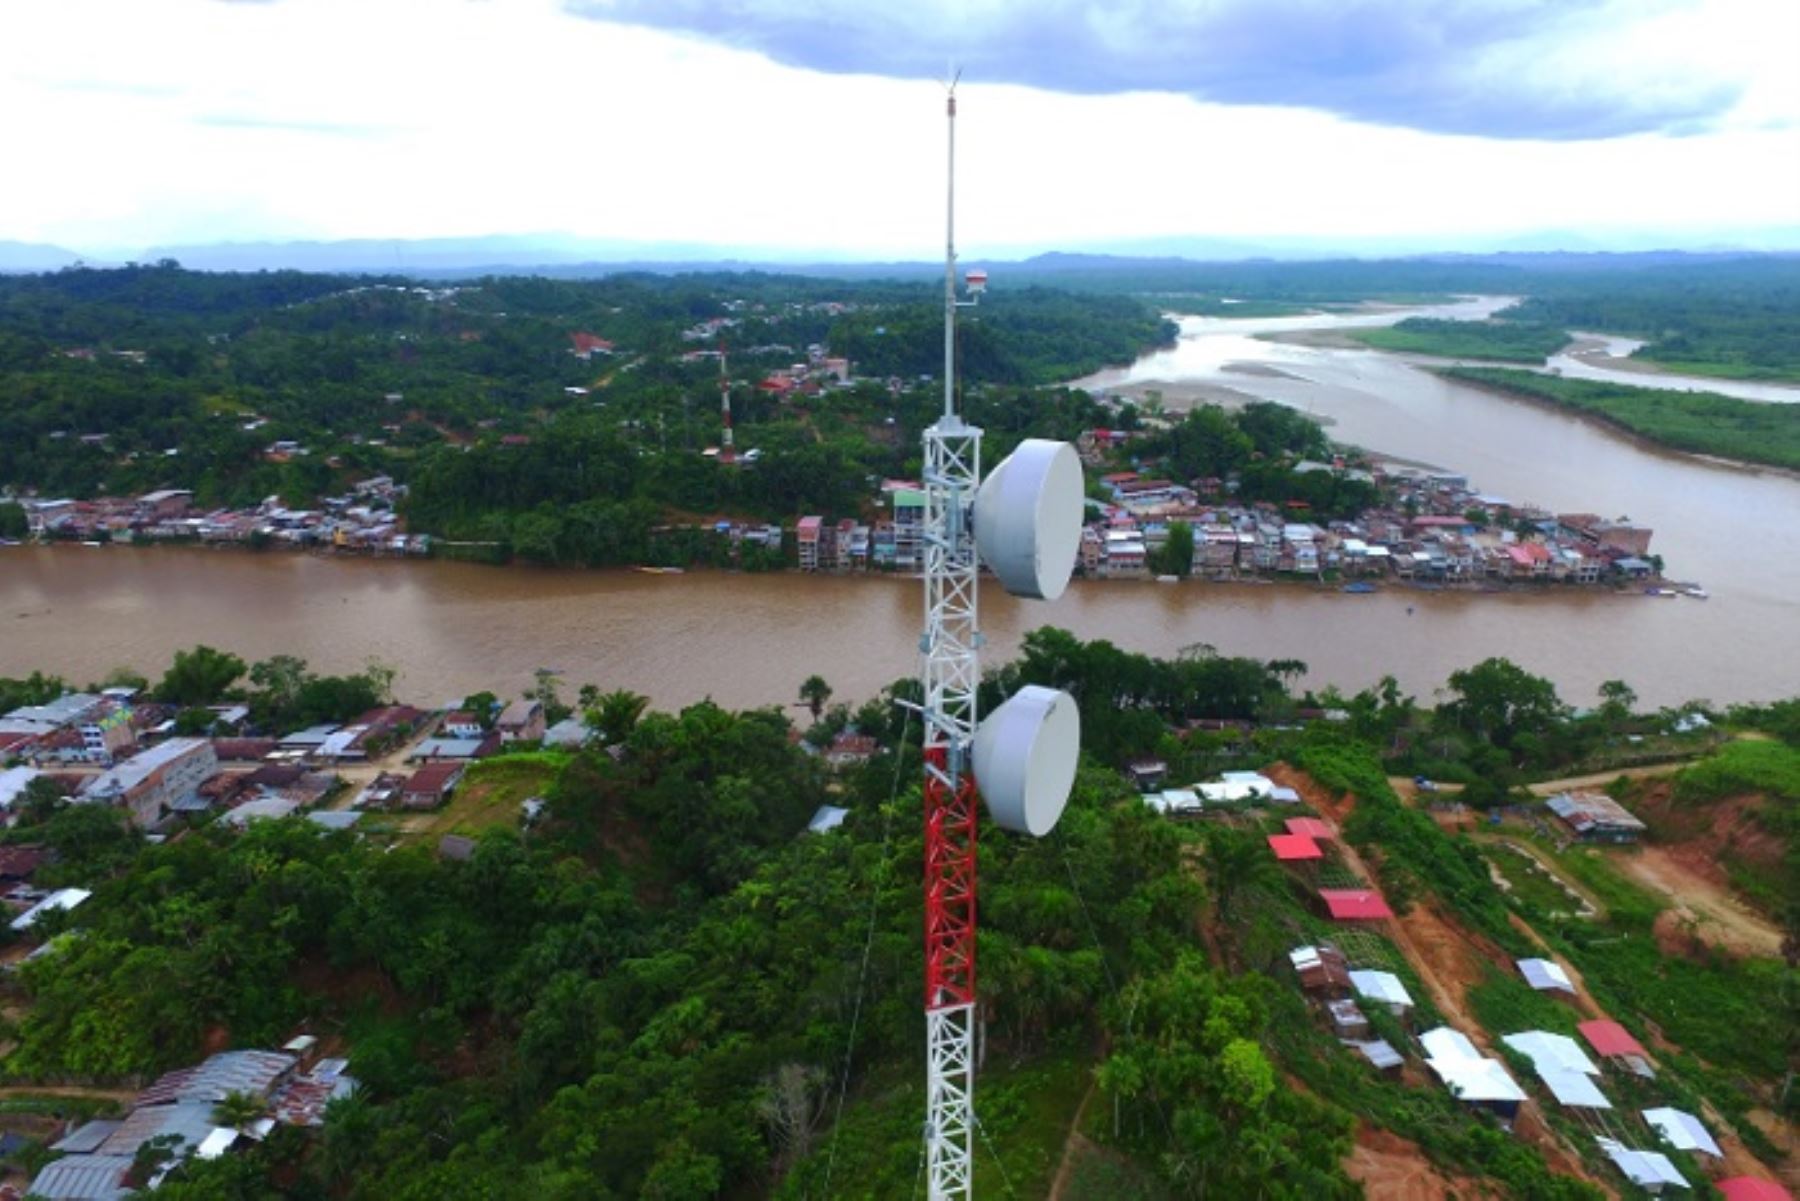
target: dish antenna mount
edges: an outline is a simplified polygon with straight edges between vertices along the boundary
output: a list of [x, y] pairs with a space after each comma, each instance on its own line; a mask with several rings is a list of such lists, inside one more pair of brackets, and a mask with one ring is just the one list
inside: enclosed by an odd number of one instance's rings
[[925, 1010], [927, 1029], [927, 1168], [931, 1201], [972, 1197], [973, 1082], [975, 1073], [977, 790], [985, 794], [992, 820], [1003, 829], [1038, 837], [1052, 830], [1068, 799], [1078, 759], [1079, 719], [1074, 700], [1064, 692], [1028, 685], [982, 722], [976, 713], [979, 673], [978, 574], [984, 562], [1014, 596], [1051, 600], [1063, 593], [1079, 546], [1084, 489], [1079, 458], [1067, 443], [1028, 439], [982, 482], [981, 432], [957, 413], [955, 335], [956, 309], [974, 305], [988, 282], [985, 270], [968, 272], [967, 300], [959, 298], [954, 232], [955, 79], [948, 93], [949, 160], [944, 315], [944, 403], [942, 415], [923, 435], [925, 628], [921, 638], [924, 777]]

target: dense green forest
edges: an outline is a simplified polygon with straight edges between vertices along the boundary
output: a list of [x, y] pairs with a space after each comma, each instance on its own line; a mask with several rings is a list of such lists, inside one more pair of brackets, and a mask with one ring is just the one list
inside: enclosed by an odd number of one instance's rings
[[[351, 474], [385, 472], [409, 482], [435, 451], [497, 444], [507, 435], [612, 446], [670, 502], [696, 511], [737, 502], [749, 513], [791, 514], [807, 480], [820, 486], [804, 507], [827, 508], [864, 493], [867, 474], [899, 472], [918, 430], [897, 423], [928, 408], [892, 401], [885, 378], [941, 372], [941, 312], [928, 285], [817, 280], [777, 275], [620, 276], [582, 282], [506, 276], [429, 288], [399, 280], [275, 273], [215, 276], [164, 264], [0, 279], [0, 482], [78, 496], [186, 485], [203, 505], [248, 504], [272, 493], [304, 506]], [[1036, 387], [1129, 359], [1171, 332], [1149, 307], [1133, 300], [1028, 289], [979, 310], [965, 325], [962, 349], [970, 375], [996, 387]], [[718, 438], [718, 363], [682, 361], [683, 352], [723, 347], [730, 355], [739, 438], [764, 450], [763, 476], [734, 496], [697, 453]], [[809, 344], [849, 355], [872, 383], [852, 401], [832, 394], [784, 405], [753, 386], [766, 373], [805, 359]], [[576, 331], [609, 340], [617, 354], [584, 360], [570, 353]], [[279, 439], [299, 442], [309, 452], [277, 462], [262, 452]], [[699, 339], [681, 335], [707, 321], [730, 322]], [[584, 493], [594, 500], [623, 496], [611, 485]]]
[[[790, 739], [789, 717], [773, 709], [730, 714], [709, 703], [606, 722], [609, 751], [511, 754], [478, 766], [472, 780], [524, 770], [547, 782], [548, 813], [530, 828], [488, 827], [465, 862], [374, 823], [362, 839], [289, 818], [236, 832], [214, 823], [151, 846], [106, 808], [32, 803], [5, 840], [54, 846], [57, 877], [95, 889], [93, 901], [44, 929], [58, 949], [20, 968], [5, 1073], [16, 1081], [123, 1081], [194, 1061], [207, 1046], [272, 1045], [302, 1025], [341, 1044], [364, 1091], [332, 1106], [320, 1138], [275, 1137], [237, 1156], [185, 1165], [160, 1191], [177, 1201], [297, 1198], [893, 1197], [907, 1194], [919, 1167], [919, 763], [914, 723], [884, 698], [853, 715], [884, 747], [874, 761], [834, 780]], [[1084, 1095], [1095, 1089], [1081, 1131], [1144, 1196], [1355, 1197], [1342, 1165], [1358, 1122], [1397, 1132], [1444, 1169], [1516, 1195], [1586, 1201], [1591, 1186], [1553, 1173], [1538, 1149], [1432, 1088], [1379, 1077], [1331, 1040], [1291, 986], [1287, 948], [1323, 932], [1304, 879], [1274, 869], [1255, 814], [1178, 826], [1137, 801], [1110, 767], [1146, 751], [1166, 758], [1176, 780], [1284, 759], [1358, 804], [1345, 828], [1396, 907], [1432, 904], [1511, 954], [1534, 949], [1510, 916], [1520, 914], [1574, 964], [1608, 1013], [1674, 1041], [1651, 1097], [1716, 1108], [1761, 1156], [1775, 1154], [1744, 1115], [1778, 1083], [1791, 1042], [1795, 974], [1777, 961], [1667, 957], [1647, 933], [1658, 911], [1596, 859], [1566, 856], [1609, 901], [1605, 920], [1584, 923], [1493, 888], [1480, 846], [1398, 800], [1387, 777], [1413, 771], [1501, 785], [1468, 801], [1502, 805], [1522, 772], [1568, 772], [1621, 753], [1670, 754], [1665, 715], [1635, 713], [1629, 686], [1609, 681], [1598, 709], [1578, 717], [1548, 684], [1499, 659], [1456, 673], [1439, 705], [1426, 709], [1387, 682], [1358, 695], [1293, 696], [1282, 683], [1305, 666], [1216, 657], [1204, 648], [1165, 662], [1045, 629], [984, 685], [988, 703], [1024, 681], [1070, 688], [1082, 708], [1086, 761], [1058, 830], [1041, 841], [983, 832], [981, 974], [986, 1047], [977, 1178], [987, 1192], [1043, 1196]], [[1757, 787], [1791, 808], [1799, 741], [1729, 744], [1680, 779], [1687, 805]], [[1566, 1030], [1575, 1014], [1497, 976], [1469, 996], [1490, 1034], [1531, 1022]], [[201, 647], [172, 663], [159, 692], [236, 689], [244, 662]], [[1789, 702], [1714, 716], [1792, 736]], [[816, 805], [848, 807], [847, 824], [824, 837], [801, 833]], [[1193, 717], [1249, 717], [1254, 731], [1182, 732]], [[54, 691], [42, 676], [0, 684], [12, 696]], [[1791, 809], [1769, 811], [1796, 854]], [[1338, 712], [1336, 720], [1295, 720], [1300, 708]]]
[[1391, 327], [1348, 331], [1350, 337], [1381, 350], [1459, 358], [1488, 359], [1539, 364], [1569, 343], [1567, 332], [1549, 325], [1503, 320], [1477, 322], [1411, 318]]
[[1708, 393], [1689, 393], [1551, 376], [1520, 370], [1492, 368], [1445, 368], [1444, 373], [1457, 379], [1528, 397], [1581, 412], [1676, 449], [1787, 468], [1800, 468], [1800, 405], [1754, 402]]

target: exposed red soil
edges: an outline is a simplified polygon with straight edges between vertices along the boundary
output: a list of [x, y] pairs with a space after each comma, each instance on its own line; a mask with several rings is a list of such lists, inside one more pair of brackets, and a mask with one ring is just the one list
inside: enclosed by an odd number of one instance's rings
[[1435, 1201], [1453, 1195], [1459, 1198], [1484, 1198], [1498, 1195], [1472, 1178], [1446, 1175], [1428, 1159], [1417, 1145], [1386, 1130], [1359, 1123], [1355, 1137], [1355, 1146], [1346, 1164], [1346, 1174], [1363, 1185], [1367, 1196], [1385, 1201]]
[[1786, 850], [1782, 838], [1764, 826], [1758, 816], [1769, 805], [1767, 798], [1757, 794], [1739, 795], [1705, 803], [1683, 804], [1676, 802], [1672, 780], [1645, 781], [1630, 805], [1650, 827], [1655, 843], [1686, 870], [1721, 887], [1730, 887], [1728, 865], [1734, 861], [1771, 874], [1780, 872]]

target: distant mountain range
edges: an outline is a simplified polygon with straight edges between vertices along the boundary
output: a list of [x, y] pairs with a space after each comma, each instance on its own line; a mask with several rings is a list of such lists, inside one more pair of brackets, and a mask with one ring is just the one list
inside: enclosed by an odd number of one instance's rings
[[[0, 272], [48, 272], [81, 263], [98, 266], [172, 259], [191, 269], [216, 271], [297, 270], [316, 272], [389, 274], [436, 278], [525, 273], [572, 277], [635, 271], [665, 272], [755, 270], [857, 277], [906, 276], [941, 271], [941, 261], [859, 261], [824, 252], [747, 250], [700, 243], [639, 242], [548, 234], [454, 238], [222, 243], [149, 247], [140, 253], [85, 254], [55, 245], [0, 240]], [[979, 258], [1015, 273], [1076, 273], [1179, 264], [1342, 259], [1418, 259], [1471, 263], [1508, 263], [1553, 269], [1559, 260], [1590, 266], [1609, 260], [1628, 263], [1754, 253], [1800, 253], [1800, 227], [1763, 231], [1741, 238], [1721, 237], [1702, 245], [1643, 234], [1622, 234], [1604, 239], [1570, 233], [1548, 233], [1493, 240], [1479, 250], [1447, 250], [1415, 238], [1345, 242], [1314, 238], [1276, 238], [1255, 241], [1200, 238], [1146, 239], [1104, 244], [1094, 252], [1000, 253]]]

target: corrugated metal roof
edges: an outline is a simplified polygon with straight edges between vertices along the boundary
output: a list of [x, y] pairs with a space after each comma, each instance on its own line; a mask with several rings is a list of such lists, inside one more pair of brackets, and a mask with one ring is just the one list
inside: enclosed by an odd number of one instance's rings
[[1617, 1022], [1609, 1019], [1581, 1022], [1577, 1027], [1596, 1052], [1604, 1056], [1646, 1056], [1647, 1052], [1637, 1040]]
[[1414, 1003], [1403, 983], [1395, 974], [1383, 971], [1352, 970], [1349, 975], [1352, 986], [1360, 996], [1388, 1004], [1411, 1007]]
[[51, 1145], [50, 1149], [67, 1154], [84, 1154], [94, 1152], [121, 1125], [117, 1119], [95, 1119], [86, 1123]]
[[1355, 1046], [1373, 1066], [1383, 1070], [1399, 1066], [1403, 1063], [1402, 1055], [1383, 1039], [1350, 1044]]
[[1369, 890], [1341, 890], [1323, 889], [1318, 893], [1325, 902], [1332, 917], [1338, 920], [1368, 920], [1393, 918], [1393, 913], [1379, 893]]
[[1519, 959], [1517, 965], [1525, 979], [1533, 988], [1541, 991], [1552, 990], [1565, 991], [1573, 995], [1577, 991], [1571, 979], [1561, 966], [1552, 961], [1539, 958]]
[[71, 1155], [45, 1166], [32, 1181], [27, 1195], [49, 1201], [111, 1201], [131, 1195], [120, 1183], [133, 1162], [129, 1156]]
[[177, 1137], [182, 1145], [176, 1152], [184, 1155], [199, 1146], [215, 1127], [212, 1117], [213, 1103], [209, 1101], [184, 1101], [166, 1104], [141, 1105], [125, 1118], [99, 1149], [102, 1155], [134, 1156], [142, 1145], [154, 1138]]
[[297, 1062], [292, 1055], [271, 1051], [241, 1050], [215, 1054], [199, 1065], [166, 1073], [140, 1094], [136, 1103], [143, 1105], [192, 1100], [217, 1101], [232, 1093], [248, 1093], [261, 1097], [268, 1096], [273, 1086]]
[[1278, 861], [1291, 862], [1319, 860], [1324, 857], [1322, 850], [1311, 837], [1295, 834], [1268, 835], [1267, 841]]

